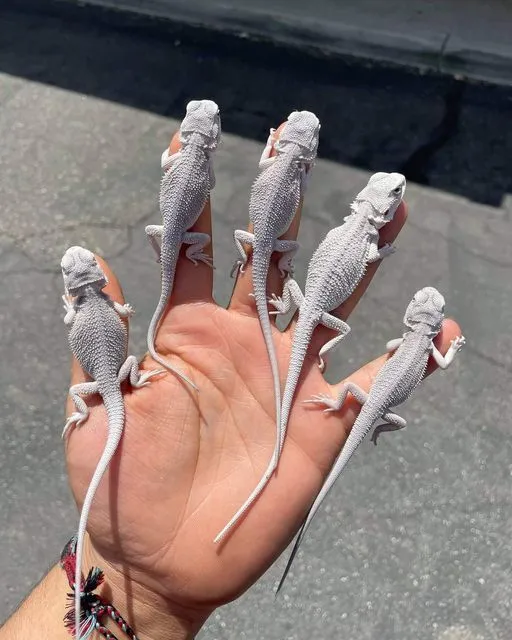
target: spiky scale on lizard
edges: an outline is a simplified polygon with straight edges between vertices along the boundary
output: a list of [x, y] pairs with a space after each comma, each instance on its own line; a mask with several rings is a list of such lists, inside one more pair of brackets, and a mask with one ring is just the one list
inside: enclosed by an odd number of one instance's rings
[[320, 506], [364, 438], [379, 419], [384, 418], [386, 424], [376, 428], [373, 437], [375, 443], [379, 432], [403, 429], [406, 425], [405, 420], [389, 410], [405, 402], [424, 378], [429, 358], [431, 354], [439, 367], [445, 369], [451, 364], [456, 354], [465, 343], [464, 337], [460, 336], [452, 341], [447, 353], [444, 357], [433, 343], [434, 338], [439, 334], [444, 316], [445, 299], [434, 287], [425, 287], [417, 292], [408, 306], [404, 318], [404, 323], [409, 330], [401, 338], [392, 340], [387, 343], [387, 350], [394, 353], [379, 371], [368, 394], [353, 383], [344, 384], [336, 400], [324, 394], [316, 396], [305, 402], [321, 404], [326, 407], [325, 411], [336, 411], [341, 409], [349, 392], [362, 404], [362, 408], [338, 457], [313, 504], [301, 528], [277, 590], [281, 589], [305, 534]]
[[394, 252], [394, 248], [387, 244], [378, 249], [379, 230], [392, 220], [404, 194], [406, 183], [404, 176], [398, 173], [380, 173], [372, 175], [366, 186], [356, 197], [351, 207], [351, 214], [344, 219], [344, 224], [331, 230], [314, 253], [308, 268], [305, 291], [303, 295], [298, 284], [291, 278], [286, 282], [282, 298], [273, 297], [269, 302], [277, 309], [274, 313], [286, 313], [294, 306], [299, 307], [299, 316], [294, 332], [291, 355], [282, 403], [279, 443], [274, 455], [277, 464], [284, 444], [289, 418], [297, 386], [310, 341], [317, 325], [321, 324], [339, 333], [322, 347], [319, 353], [320, 367], [323, 371], [323, 356], [337, 345], [350, 331], [350, 326], [330, 313], [348, 299], [362, 279], [369, 264], [381, 259]]
[[172, 293], [178, 257], [182, 243], [189, 245], [185, 253], [186, 257], [196, 266], [200, 261], [212, 267], [211, 258], [202, 251], [211, 239], [208, 234], [188, 231], [197, 221], [215, 184], [215, 179], [211, 157], [218, 145], [222, 133], [218, 105], [210, 100], [195, 100], [188, 103], [185, 117], [180, 126], [179, 136], [181, 147], [178, 152], [170, 156], [167, 149], [162, 156], [162, 167], [165, 172], [162, 180], [160, 194], [160, 206], [163, 225], [148, 225], [145, 230], [151, 244], [157, 254], [161, 269], [162, 284], [160, 298], [148, 329], [147, 340], [148, 350], [153, 359], [174, 373], [197, 390], [196, 385], [159, 355], [155, 347], [155, 339], [157, 330]]
[[[234, 239], [242, 260], [237, 265], [242, 273], [247, 257], [243, 244], [253, 245], [252, 266], [253, 290], [260, 323], [269, 358], [273, 378], [277, 429], [280, 422], [281, 393], [280, 388], [280, 376], [268, 312], [266, 286], [271, 257], [274, 250], [283, 253], [278, 263], [278, 269], [283, 277], [293, 269], [292, 259], [299, 246], [296, 241], [279, 239], [288, 229], [294, 218], [303, 195], [306, 176], [316, 157], [318, 145], [320, 125], [318, 118], [309, 111], [296, 111], [289, 115], [277, 141], [273, 144], [275, 130], [271, 129], [270, 134], [259, 164], [262, 171], [252, 187], [249, 210], [254, 233], [240, 230], [234, 231]], [[272, 464], [244, 504], [216, 537], [215, 542], [221, 541], [257, 498], [275, 469]], [[273, 148], [277, 155], [270, 156]]]
[[[81, 585], [81, 563], [84, 539], [89, 511], [99, 484], [116, 450], [122, 435], [125, 419], [124, 399], [121, 390], [121, 383], [128, 378], [133, 387], [140, 388], [148, 385], [150, 378], [165, 371], [157, 370], [140, 373], [135, 356], [127, 356], [127, 330], [121, 318], [128, 318], [134, 312], [129, 304], [122, 305], [114, 301], [102, 291], [108, 282], [93, 253], [81, 247], [75, 246], [68, 249], [62, 258], [61, 265], [65, 288], [63, 299], [66, 313], [64, 321], [69, 328], [69, 343], [72, 352], [82, 367], [91, 376], [92, 381], [73, 385], [68, 392], [75, 404], [77, 411], [69, 416], [63, 431], [63, 438], [72, 425], [80, 426], [88, 417], [89, 409], [81, 396], [100, 393], [108, 416], [107, 440], [104, 449], [91, 480], [82, 507], [77, 535], [75, 585]], [[75, 589], [75, 613], [77, 636], [79, 640], [80, 621], [80, 587]]]

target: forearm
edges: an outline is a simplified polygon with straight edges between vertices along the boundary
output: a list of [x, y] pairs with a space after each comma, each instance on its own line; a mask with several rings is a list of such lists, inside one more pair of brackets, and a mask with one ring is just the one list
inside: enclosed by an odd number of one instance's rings
[[[134, 630], [139, 640], [193, 640], [207, 616], [190, 616], [181, 611], [177, 614], [177, 608], [155, 594], [134, 583], [110, 568], [97, 556], [87, 540], [84, 551], [84, 567], [98, 566], [105, 572], [105, 582], [94, 592], [105, 600], [112, 603]], [[42, 640], [70, 640], [71, 636], [64, 626], [63, 618], [66, 611], [67, 594], [71, 591], [64, 570], [56, 564], [35, 588], [12, 616], [0, 629], [0, 640], [33, 640], [35, 635]], [[100, 621], [120, 640], [127, 638], [115, 623], [104, 615]], [[101, 638], [96, 632], [91, 638]]]
[[65, 611], [65, 595], [69, 589], [66, 576], [59, 566], [55, 566], [50, 571], [34, 589], [18, 609], [0, 629], [0, 640], [32, 640], [36, 636], [42, 640], [50, 639], [55, 640], [69, 640], [70, 637], [64, 627], [63, 618]]

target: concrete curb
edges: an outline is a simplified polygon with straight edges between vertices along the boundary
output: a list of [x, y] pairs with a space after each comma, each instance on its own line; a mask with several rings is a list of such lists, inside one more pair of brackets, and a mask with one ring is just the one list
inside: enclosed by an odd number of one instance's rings
[[[480, 42], [438, 30], [407, 31], [398, 25], [396, 31], [369, 28], [365, 25], [357, 26], [334, 20], [328, 21], [311, 17], [279, 13], [268, 7], [262, 9], [240, 8], [203, 0], [81, 0], [82, 5], [93, 4], [108, 8], [162, 18], [178, 23], [224, 32], [240, 37], [274, 42], [331, 55], [348, 55], [370, 60], [376, 60], [454, 76], [486, 81], [495, 84], [512, 85], [512, 44]], [[65, 0], [76, 4], [78, 0]]]

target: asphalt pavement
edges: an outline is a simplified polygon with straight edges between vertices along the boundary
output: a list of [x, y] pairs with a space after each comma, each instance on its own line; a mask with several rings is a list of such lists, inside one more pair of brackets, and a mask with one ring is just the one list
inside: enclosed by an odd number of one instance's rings
[[280, 600], [274, 601], [272, 589], [284, 565], [286, 554], [242, 599], [216, 612], [200, 635], [203, 640], [347, 638], [366, 640], [504, 640], [510, 638], [512, 494], [511, 397], [512, 234], [510, 90], [377, 66], [363, 66], [338, 58], [321, 59], [267, 44], [246, 43], [208, 34], [92, 11], [88, 18], [47, 8], [18, 9], [4, 3], [0, 8], [0, 354], [0, 430], [0, 619], [4, 619], [54, 561], [78, 520], [67, 486], [60, 438], [69, 359], [61, 307], [60, 257], [67, 246], [81, 243], [109, 259], [137, 313], [131, 324], [131, 351], [140, 355], [145, 349], [145, 331], [159, 294], [158, 272], [142, 227], [158, 220], [159, 159], [190, 97], [211, 97], [222, 109], [224, 138], [216, 159], [217, 186], [213, 195], [216, 256], [215, 295], [222, 305], [228, 301], [232, 282], [227, 275], [235, 256], [231, 230], [246, 223], [248, 193], [269, 126], [278, 124], [294, 107], [314, 110], [322, 121], [320, 157], [310, 182], [301, 229], [297, 276], [302, 283], [309, 256], [328, 229], [341, 221], [352, 198], [373, 171], [399, 170], [408, 177], [409, 220], [399, 239], [397, 252], [381, 270], [351, 321], [353, 331], [331, 363], [330, 378], [336, 381], [382, 350], [386, 341], [401, 335], [403, 309], [416, 289], [433, 284], [445, 294], [449, 313], [460, 321], [469, 344], [449, 371], [433, 375], [399, 411], [409, 422], [408, 430], [382, 437], [377, 448], [365, 442], [308, 535]]

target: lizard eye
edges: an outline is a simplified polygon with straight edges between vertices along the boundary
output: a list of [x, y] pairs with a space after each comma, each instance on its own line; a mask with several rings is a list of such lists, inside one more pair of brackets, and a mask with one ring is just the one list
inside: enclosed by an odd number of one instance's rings
[[402, 187], [400, 186], [392, 190], [393, 195], [394, 194], [398, 194], [397, 195], [401, 193], [402, 189]]

